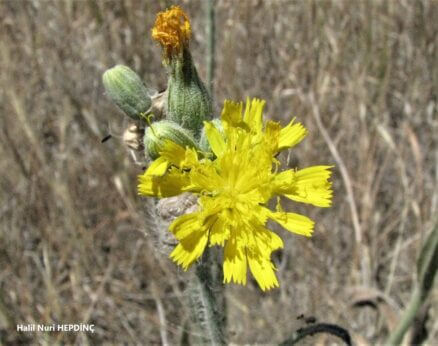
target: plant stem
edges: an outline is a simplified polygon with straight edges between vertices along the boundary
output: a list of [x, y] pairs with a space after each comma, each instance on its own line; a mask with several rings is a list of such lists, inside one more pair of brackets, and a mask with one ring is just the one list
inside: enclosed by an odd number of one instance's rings
[[435, 277], [438, 267], [438, 225], [436, 225], [434, 229], [430, 233], [423, 246], [417, 263], [418, 278], [418, 282], [415, 287], [414, 291], [408, 304], [404, 311], [402, 316], [397, 326], [394, 331], [392, 331], [385, 345], [401, 345], [404, 336], [411, 325], [419, 310], [425, 301], [433, 286]]
[[416, 315], [421, 306], [422, 300], [422, 296], [421, 291], [417, 286], [413, 293], [410, 301], [404, 312], [403, 316], [401, 320], [394, 331], [390, 335], [389, 339], [387, 341], [386, 345], [400, 345], [404, 336], [406, 332], [410, 326]]
[[190, 294], [191, 304], [194, 320], [202, 334], [202, 342], [207, 343], [210, 345], [222, 345], [226, 344], [223, 330], [224, 326], [222, 314], [218, 306], [218, 301], [215, 294], [214, 280], [211, 274], [211, 268], [210, 251], [206, 250], [204, 253], [202, 260], [196, 267], [196, 274], [190, 288]]
[[213, 87], [215, 64], [215, 11], [214, 4], [215, 0], [206, 0], [206, 24], [207, 46], [206, 62], [207, 68], [207, 88], [210, 94], [211, 99], [213, 100], [213, 93], [214, 89]]

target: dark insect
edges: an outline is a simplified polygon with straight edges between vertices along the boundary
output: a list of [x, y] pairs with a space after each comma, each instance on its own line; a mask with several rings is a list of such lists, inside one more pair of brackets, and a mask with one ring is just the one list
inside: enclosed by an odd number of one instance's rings
[[303, 321], [307, 324], [311, 324], [316, 323], [317, 320], [316, 317], [312, 316], [306, 316], [303, 314], [301, 314], [297, 316], [297, 320], [305, 320]]
[[103, 143], [110, 139], [112, 136], [113, 135], [109, 134], [108, 135], [104, 137], [101, 141], [101, 143]]
[[305, 318], [305, 323], [308, 324], [312, 324], [316, 322], [317, 321], [315, 317], [314, 316], [310, 316]]

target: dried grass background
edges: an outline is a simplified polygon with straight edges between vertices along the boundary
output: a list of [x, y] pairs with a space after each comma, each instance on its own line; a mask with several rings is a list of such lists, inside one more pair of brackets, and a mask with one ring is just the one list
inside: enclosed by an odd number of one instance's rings
[[[438, 2], [434, 0], [366, 1], [221, 0], [217, 2], [217, 65], [214, 83], [216, 115], [226, 97], [237, 100], [257, 96], [267, 100], [266, 115], [285, 123], [294, 115], [310, 129], [310, 135], [284, 160], [297, 167], [318, 164], [335, 164], [333, 208], [323, 209], [290, 204], [288, 209], [305, 213], [316, 220], [315, 234], [310, 240], [278, 230], [285, 241], [285, 249], [275, 255], [281, 287], [264, 295], [251, 279], [247, 287], [227, 286], [229, 341], [235, 344], [276, 344], [305, 323], [296, 317], [302, 314], [340, 325], [374, 344], [384, 341], [391, 320], [372, 309], [351, 307], [360, 286], [366, 296], [377, 290], [391, 301], [396, 315], [407, 302], [415, 279], [415, 260], [427, 232], [437, 223], [438, 195], [437, 109], [438, 75]], [[132, 67], [152, 88], [163, 89], [167, 85], [159, 48], [149, 37], [156, 13], [175, 3], [181, 4], [191, 17], [194, 34], [191, 47], [200, 75], [205, 77], [206, 47], [204, 1], [171, 1], [1, 0], [0, 5], [0, 171], [0, 338], [6, 343], [111, 343], [179, 344], [188, 320], [183, 274], [167, 258], [155, 252], [147, 234], [154, 223], [148, 219], [147, 200], [136, 195], [136, 177], [142, 168], [134, 165], [119, 136], [128, 122], [104, 94], [100, 75], [118, 62]], [[16, 333], [16, 324], [95, 323], [97, 333]], [[429, 300], [428, 345], [438, 341], [437, 294], [436, 288]], [[100, 139], [111, 132], [114, 138], [102, 144]], [[310, 344], [325, 341], [314, 336]]]

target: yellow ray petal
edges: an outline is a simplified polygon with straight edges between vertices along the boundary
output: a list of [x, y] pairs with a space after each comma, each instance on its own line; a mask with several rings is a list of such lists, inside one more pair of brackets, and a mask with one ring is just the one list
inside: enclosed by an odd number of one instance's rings
[[241, 243], [240, 245], [235, 237], [227, 241], [224, 251], [224, 260], [223, 267], [224, 279], [224, 283], [228, 283], [233, 282], [239, 284], [245, 285], [247, 278], [247, 260], [245, 250]]
[[300, 123], [294, 124], [294, 118], [289, 124], [280, 131], [279, 144], [278, 150], [280, 151], [285, 149], [290, 148], [298, 144], [307, 134], [307, 129]]
[[216, 171], [214, 166], [205, 164], [202, 166], [196, 167], [190, 171], [190, 175], [193, 186], [193, 190], [203, 191], [201, 190], [209, 191], [213, 191], [222, 184], [222, 180], [220, 176]]
[[192, 263], [201, 256], [206, 246], [208, 239], [208, 233], [203, 229], [198, 231], [193, 232], [189, 235], [180, 241], [180, 242], [175, 248], [170, 255], [173, 261], [182, 266], [184, 270], [187, 270]]
[[224, 123], [224, 128], [226, 127], [225, 125], [236, 126], [242, 122], [242, 109], [243, 105], [240, 101], [240, 103], [233, 102], [229, 100], [225, 100], [223, 108], [221, 115], [221, 118]]
[[278, 281], [274, 271], [275, 268], [273, 264], [269, 259], [263, 258], [253, 253], [248, 253], [248, 261], [251, 272], [260, 287], [264, 291], [269, 290], [275, 287], [279, 287]]
[[273, 212], [267, 209], [265, 209], [269, 217], [281, 225], [285, 229], [298, 234], [306, 236], [311, 236], [313, 231], [314, 222], [309, 218], [300, 214], [284, 212], [283, 211]]
[[224, 220], [221, 214], [217, 217], [215, 217], [211, 227], [210, 228], [209, 242], [210, 246], [218, 245], [223, 246], [224, 246], [225, 241], [230, 237], [230, 230], [229, 226]]
[[296, 174], [295, 170], [288, 170], [280, 172], [274, 175], [271, 183], [272, 185], [273, 192], [276, 194], [280, 194], [293, 193], [295, 188], [294, 181], [295, 183], [295, 174]]
[[[253, 226], [253, 235], [256, 242], [256, 246], [263, 257], [269, 259], [273, 251], [283, 248], [284, 245], [282, 239], [275, 233], [263, 227], [259, 227]], [[260, 212], [264, 214], [266, 212], [262, 211]], [[263, 207], [259, 209], [264, 209]]]
[[181, 166], [181, 162], [185, 160], [186, 156], [186, 149], [172, 141], [168, 140], [166, 140], [161, 151], [160, 152], [161, 157], [176, 166], [179, 167]]
[[169, 161], [162, 157], [159, 157], [159, 158], [152, 162], [150, 166], [148, 168], [145, 173], [146, 175], [155, 176], [161, 176], [165, 174], [169, 165]]
[[203, 227], [203, 219], [200, 212], [196, 212], [194, 213], [186, 214], [179, 217], [173, 221], [169, 227], [169, 229], [175, 236], [178, 240], [182, 240], [191, 234], [192, 232], [201, 230]]
[[224, 139], [222, 135], [219, 131], [212, 123], [208, 122], [204, 122], [204, 125], [209, 144], [214, 154], [218, 157], [222, 156], [226, 146]]
[[245, 112], [243, 120], [249, 127], [254, 133], [261, 133], [263, 125], [262, 116], [264, 107], [266, 103], [266, 101], [255, 98], [250, 101], [247, 97]]
[[313, 166], [295, 172], [294, 190], [290, 192], [285, 192], [284, 195], [288, 198], [295, 201], [311, 204], [320, 207], [331, 207], [332, 193], [331, 184], [328, 180], [331, 174], [330, 169], [334, 166]]
[[265, 135], [264, 140], [265, 138], [265, 145], [267, 149], [269, 149], [270, 153], [275, 153], [279, 151], [279, 138], [281, 131], [281, 127], [279, 123], [272, 121], [268, 121], [266, 124]]
[[189, 186], [190, 182], [187, 175], [174, 170], [163, 176], [153, 176], [145, 174], [139, 176], [138, 191], [140, 195], [151, 196], [155, 196], [160, 198], [167, 197], [175, 196], [185, 191], [185, 188]]
[[[246, 239], [247, 257], [251, 272], [263, 291], [268, 290], [274, 287], [278, 287], [278, 282], [274, 272], [275, 268], [270, 259], [272, 252], [283, 247], [283, 242], [279, 236], [265, 228], [260, 226], [254, 226], [248, 229], [251, 231]], [[262, 213], [266, 213], [265, 211], [261, 211]]]

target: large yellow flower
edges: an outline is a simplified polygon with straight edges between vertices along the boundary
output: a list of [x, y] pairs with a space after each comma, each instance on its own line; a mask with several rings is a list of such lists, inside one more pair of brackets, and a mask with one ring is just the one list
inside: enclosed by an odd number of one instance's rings
[[307, 203], [321, 207], [330, 207], [332, 195], [331, 184], [328, 180], [331, 174], [330, 170], [331, 166], [314, 166], [299, 170], [277, 171], [279, 164], [275, 157], [278, 152], [284, 149], [293, 147], [305, 137], [307, 131], [301, 124], [292, 122], [283, 128], [276, 122], [268, 121], [264, 124], [261, 117], [265, 101], [255, 99], [247, 102], [244, 114], [242, 103], [225, 102], [221, 117], [223, 130], [217, 129], [212, 123], [206, 122], [205, 129], [213, 154], [198, 153], [193, 148], [183, 148], [169, 141], [160, 156], [139, 179], [139, 193], [146, 196], [169, 197], [188, 191], [198, 195], [198, 211], [178, 217], [170, 226], [170, 230], [180, 242], [169, 256], [186, 270], [197, 259], [201, 256], [206, 246], [220, 245], [224, 247], [224, 282], [230, 283], [246, 284], [248, 267], [263, 291], [279, 286], [270, 257], [272, 252], [283, 247], [283, 242], [279, 236], [265, 227], [268, 219], [272, 219], [289, 231], [309, 237], [313, 230], [314, 222], [306, 216], [283, 211], [278, 201], [275, 212], [267, 208], [268, 201], [275, 196], [284, 196], [295, 201]]

